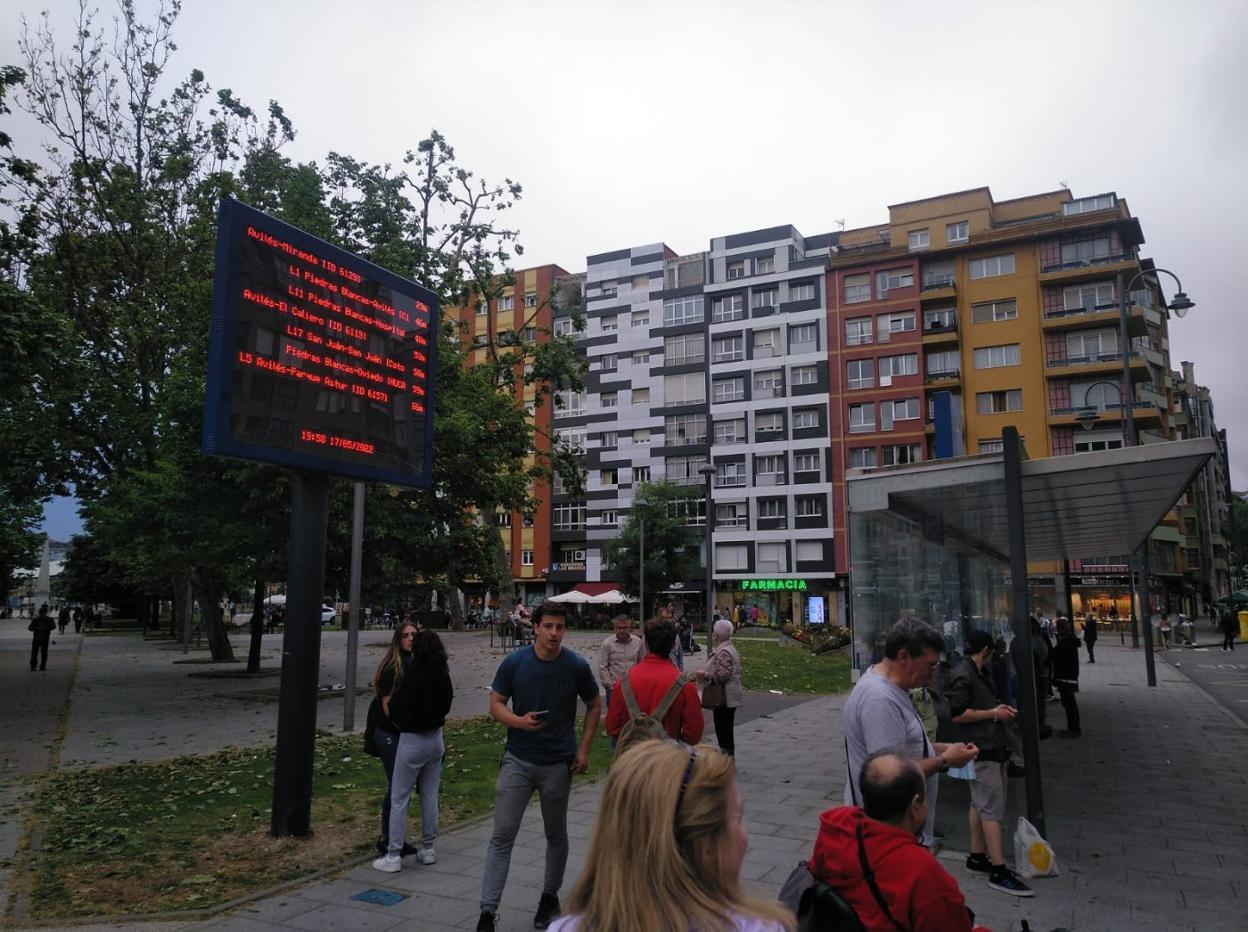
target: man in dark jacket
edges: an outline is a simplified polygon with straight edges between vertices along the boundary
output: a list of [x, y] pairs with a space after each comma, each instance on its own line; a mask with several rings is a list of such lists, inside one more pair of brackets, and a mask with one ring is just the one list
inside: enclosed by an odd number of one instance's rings
[[1222, 652], [1234, 651], [1235, 640], [1238, 626], [1236, 614], [1228, 605], [1223, 611], [1220, 622], [1221, 630], [1223, 635]]
[[1098, 637], [1097, 620], [1089, 614], [1084, 625], [1084, 644], [1087, 650], [1089, 663], [1095, 663], [1094, 650]]
[[1016, 896], [1031, 896], [1032, 892], [1004, 862], [1001, 822], [1005, 814], [1008, 749], [1003, 723], [1013, 720], [1018, 713], [1014, 707], [1000, 702], [993, 687], [989, 669], [994, 649], [992, 634], [974, 629], [966, 638], [965, 660], [953, 675], [948, 692], [950, 710], [958, 739], [975, 745], [980, 750], [975, 765], [975, 779], [970, 782], [971, 800], [969, 811], [970, 853], [965, 864], [969, 870], [988, 874], [989, 886], [1001, 892]]
[[1066, 713], [1067, 728], [1058, 735], [1067, 738], [1077, 738], [1081, 736], [1080, 716], [1075, 694], [1078, 690], [1079, 662], [1079, 642], [1073, 631], [1073, 626], [1069, 619], [1062, 617], [1057, 620], [1057, 640], [1052, 653], [1052, 669], [1054, 682]]
[[[926, 823], [928, 809], [924, 776], [914, 761], [890, 751], [880, 751], [866, 757], [859, 778], [863, 807], [845, 806], [826, 811], [820, 815], [820, 828], [809, 864], [810, 871], [847, 901], [868, 932], [895, 932], [900, 928], [923, 932], [972, 932], [972, 919], [956, 881], [916, 837]], [[862, 869], [864, 859], [870, 872], [869, 879]]]
[[50, 615], [47, 603], [40, 605], [37, 615], [27, 627], [33, 634], [30, 662], [30, 669], [33, 673], [37, 669], [46, 671], [47, 659], [51, 632], [57, 624]]

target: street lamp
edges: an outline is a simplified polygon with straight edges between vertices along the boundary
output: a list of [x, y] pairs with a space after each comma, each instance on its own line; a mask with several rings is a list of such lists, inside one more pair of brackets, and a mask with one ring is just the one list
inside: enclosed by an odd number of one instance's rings
[[713, 570], [713, 532], [715, 515], [712, 497], [712, 482], [716, 469], [708, 462], [699, 467], [698, 473], [703, 476], [705, 484], [706, 532], [706, 609], [705, 614], [707, 629], [707, 639], [708, 649], [713, 637], [712, 620], [714, 612], [715, 598]]

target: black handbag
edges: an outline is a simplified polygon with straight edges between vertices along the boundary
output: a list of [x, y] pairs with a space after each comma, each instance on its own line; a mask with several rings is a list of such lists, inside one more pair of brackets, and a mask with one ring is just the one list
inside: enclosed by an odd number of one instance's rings
[[381, 711], [380, 699], [374, 696], [367, 711], [363, 740], [363, 749], [365, 753], [375, 757], [381, 756], [375, 740], [374, 730]]

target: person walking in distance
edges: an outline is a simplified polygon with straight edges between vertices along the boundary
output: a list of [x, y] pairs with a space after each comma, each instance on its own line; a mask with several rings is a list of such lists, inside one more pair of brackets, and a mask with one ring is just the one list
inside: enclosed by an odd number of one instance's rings
[[843, 711], [847, 767], [845, 805], [861, 806], [862, 796], [858, 780], [867, 757], [877, 751], [892, 749], [903, 751], [918, 764], [926, 781], [925, 797], [929, 810], [920, 838], [924, 845], [931, 847], [938, 789], [938, 774], [975, 759], [979, 750], [972, 744], [930, 742], [907, 692], [922, 685], [938, 665], [940, 652], [946, 648], [941, 634], [919, 619], [902, 619], [892, 626], [884, 643], [884, 657], [866, 671], [855, 685]]
[[1229, 605], [1222, 610], [1220, 625], [1223, 637], [1222, 652], [1229, 652], [1234, 650], [1238, 624], [1234, 610]]
[[46, 671], [48, 653], [51, 633], [56, 625], [49, 613], [47, 603], [40, 605], [37, 615], [28, 626], [28, 630], [33, 634], [29, 668], [33, 673], [37, 669]]
[[[446, 652], [438, 634], [427, 630], [416, 634], [411, 652], [411, 660], [389, 705], [390, 718], [401, 731], [393, 765], [387, 854], [373, 862], [373, 868], [387, 872], [400, 870], [405, 838], [408, 806], [413, 790], [418, 788], [421, 802], [421, 843], [416, 852], [417, 861], [426, 866], [436, 863], [435, 844], [438, 826], [438, 796], [445, 748], [441, 731], [453, 700], [453, 691]], [[400, 631], [414, 626], [406, 622], [400, 625]]]
[[973, 630], [967, 635], [963, 662], [954, 673], [948, 691], [951, 715], [959, 737], [974, 743], [978, 750], [975, 766], [975, 779], [969, 782], [971, 798], [969, 807], [970, 849], [966, 862], [968, 870], [987, 874], [992, 888], [1014, 896], [1025, 897], [1034, 894], [1005, 864], [1001, 824], [1004, 818], [1007, 789], [1006, 766], [1009, 753], [1002, 724], [1016, 718], [1017, 709], [999, 701], [987, 671], [994, 649], [992, 634], [983, 630]]
[[722, 619], [713, 625], [713, 648], [708, 655], [704, 669], [696, 674], [699, 681], [704, 684], [702, 706], [712, 710], [717, 743], [722, 750], [730, 755], [735, 755], [735, 714], [743, 699], [743, 691], [741, 683], [741, 661], [735, 646], [731, 642], [733, 631], [732, 622]]
[[[586, 771], [590, 749], [597, 731], [603, 701], [588, 662], [562, 645], [566, 627], [566, 610], [560, 604], [547, 602], [535, 614], [534, 643], [508, 655], [500, 664], [491, 687], [489, 714], [507, 728], [507, 740], [496, 782], [494, 828], [485, 859], [478, 932], [492, 932], [507, 877], [513, 845], [526, 808], [534, 792], [538, 793], [546, 840], [545, 873], [542, 891], [533, 926], [544, 930], [560, 912], [558, 893], [562, 883], [569, 851], [567, 813], [572, 775]], [[574, 732], [578, 697], [586, 706], [583, 736], [578, 746]]]
[[70, 619], [70, 613], [69, 609], [66, 605], [62, 605], [58, 613], [57, 622], [58, 633], [64, 635]]
[[1089, 663], [1095, 663], [1094, 651], [1096, 642], [1098, 638], [1097, 623], [1095, 617], [1089, 614], [1084, 624], [1083, 632], [1084, 634], [1084, 645], [1087, 650]]
[[1057, 623], [1057, 641], [1053, 650], [1053, 679], [1066, 714], [1067, 728], [1059, 733], [1059, 737], [1068, 738], [1077, 738], [1081, 736], [1081, 726], [1079, 709], [1075, 695], [1078, 691], [1079, 665], [1079, 642], [1074, 633], [1072, 624], [1068, 618], [1060, 617]]
[[628, 615], [620, 614], [613, 619], [614, 633], [603, 642], [599, 649], [597, 657], [597, 668], [598, 680], [604, 691], [606, 698], [606, 709], [609, 714], [613, 687], [627, 671], [641, 660], [644, 651], [642, 639], [631, 632], [632, 622]]

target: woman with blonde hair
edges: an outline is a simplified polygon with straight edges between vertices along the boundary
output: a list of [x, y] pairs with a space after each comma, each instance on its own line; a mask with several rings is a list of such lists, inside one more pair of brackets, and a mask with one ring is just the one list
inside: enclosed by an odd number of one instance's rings
[[778, 904], [749, 896], [740, 889], [740, 872], [748, 843], [733, 759], [713, 747], [689, 747], [673, 741], [647, 741], [637, 745], [613, 763], [601, 797], [585, 867], [567, 902], [568, 914], [551, 924], [550, 932], [648, 932], [679, 929], [700, 932], [793, 932], [794, 915]]
[[[383, 764], [387, 779], [387, 785], [381, 813], [381, 830], [376, 846], [379, 853], [384, 854], [388, 849], [391, 802], [391, 788], [396, 754], [400, 738], [400, 730], [391, 719], [390, 703], [402, 679], [403, 674], [412, 657], [412, 648], [419, 629], [414, 623], [406, 622], [397, 627], [374, 675], [372, 685], [377, 706], [369, 709], [369, 720], [378, 756]], [[416, 853], [411, 846], [405, 853]]]

